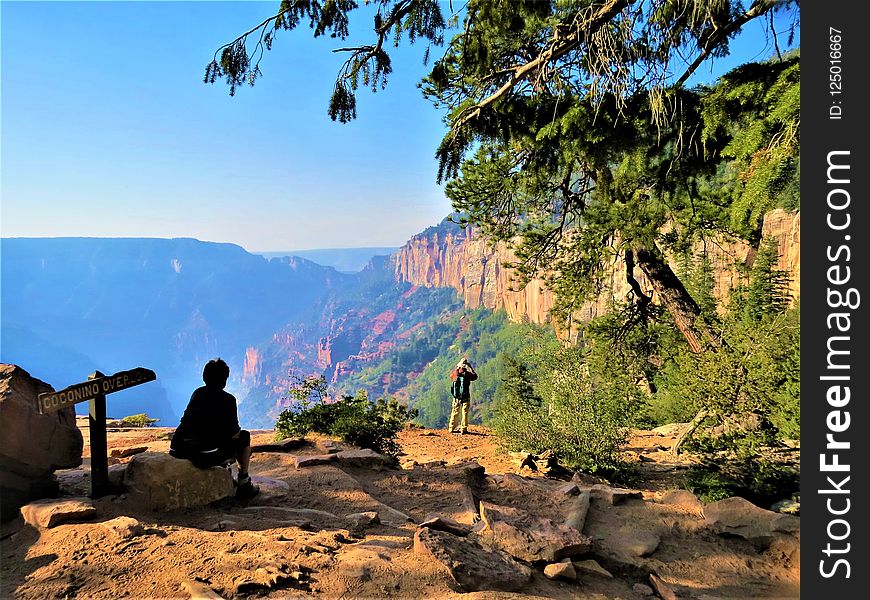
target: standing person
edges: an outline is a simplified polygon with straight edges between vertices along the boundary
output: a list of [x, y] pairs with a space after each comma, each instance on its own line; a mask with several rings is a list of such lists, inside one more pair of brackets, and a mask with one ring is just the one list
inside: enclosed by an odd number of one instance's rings
[[[470, 383], [478, 378], [478, 376], [467, 358], [463, 358], [451, 372], [451, 378], [453, 382], [451, 386], [451, 394], [453, 397], [452, 409], [448, 424], [448, 430], [452, 433], [466, 434], [467, 430], [470, 398]], [[456, 430], [458, 420], [459, 430]]]
[[243, 499], [251, 498], [259, 492], [259, 487], [253, 484], [248, 473], [251, 454], [250, 432], [239, 427], [236, 398], [224, 390], [229, 376], [229, 366], [222, 360], [218, 358], [208, 361], [203, 370], [202, 377], [205, 384], [194, 391], [171, 441], [170, 455], [189, 460], [199, 468], [207, 468], [237, 460], [239, 465], [236, 497]]

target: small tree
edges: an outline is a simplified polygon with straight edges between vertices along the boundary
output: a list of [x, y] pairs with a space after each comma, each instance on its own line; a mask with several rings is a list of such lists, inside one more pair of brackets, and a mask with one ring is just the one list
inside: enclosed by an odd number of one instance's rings
[[538, 452], [549, 450], [569, 466], [593, 472], [621, 468], [619, 452], [625, 440], [627, 426], [631, 425], [639, 409], [642, 393], [627, 369], [590, 368], [590, 356], [608, 353], [604, 345], [593, 350], [589, 344], [586, 348], [568, 347], [555, 344], [540, 348], [526, 358], [531, 368], [509, 358], [505, 361], [508, 367], [497, 410], [496, 429], [502, 443], [508, 448]]
[[150, 427], [160, 419], [155, 418], [150, 418], [144, 413], [124, 417], [121, 422], [124, 427], [139, 428]]
[[496, 391], [493, 423], [496, 434], [505, 445], [513, 450], [523, 450], [538, 453], [551, 448], [551, 440], [552, 426], [542, 399], [535, 390], [533, 381], [528, 366], [509, 354], [501, 354], [503, 368], [502, 384]]

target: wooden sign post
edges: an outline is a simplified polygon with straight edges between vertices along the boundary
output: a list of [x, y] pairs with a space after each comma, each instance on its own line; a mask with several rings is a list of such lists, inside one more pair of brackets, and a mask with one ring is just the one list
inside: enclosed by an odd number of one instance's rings
[[123, 371], [107, 376], [97, 370], [88, 377], [88, 381], [73, 385], [59, 391], [40, 394], [38, 398], [39, 414], [46, 414], [83, 401], [89, 401], [89, 424], [91, 459], [91, 497], [95, 498], [107, 494], [109, 489], [108, 477], [106, 410], [106, 394], [111, 393], [156, 380], [156, 374], [148, 369], [138, 367], [128, 371]]

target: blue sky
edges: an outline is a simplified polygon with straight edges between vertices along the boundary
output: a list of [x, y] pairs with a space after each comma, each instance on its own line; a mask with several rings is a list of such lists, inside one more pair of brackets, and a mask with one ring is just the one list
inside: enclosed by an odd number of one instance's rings
[[[325, 111], [342, 56], [329, 51], [339, 44], [328, 38], [313, 39], [307, 28], [282, 32], [261, 65], [264, 75], [253, 88], [245, 88], [231, 98], [224, 83], [202, 84], [204, 69], [216, 48], [274, 13], [279, 2], [0, 2], [2, 132], [0, 232], [3, 236], [187, 237], [238, 244], [251, 251], [401, 245], [411, 236], [449, 214], [450, 206], [435, 178], [437, 165], [433, 155], [444, 130], [440, 115], [414, 85], [427, 70], [422, 64], [424, 45], [404, 46], [393, 53], [394, 73], [386, 89], [375, 94], [362, 90], [358, 95], [358, 120], [344, 126], [331, 121]], [[712, 71], [702, 68], [695, 80], [712, 80], [723, 70], [752, 59], [764, 59], [774, 51], [760, 23], [751, 23], [733, 47], [734, 55]], [[369, 18], [351, 21], [351, 34], [368, 40]]]

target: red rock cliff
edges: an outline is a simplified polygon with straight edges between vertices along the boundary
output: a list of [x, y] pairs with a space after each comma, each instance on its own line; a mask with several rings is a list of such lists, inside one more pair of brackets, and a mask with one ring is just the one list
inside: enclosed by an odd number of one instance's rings
[[[541, 280], [534, 280], [520, 290], [512, 270], [502, 265], [512, 261], [514, 256], [505, 244], [490, 245], [470, 228], [452, 233], [437, 229], [414, 237], [392, 257], [397, 280], [427, 287], [452, 287], [458, 291], [469, 308], [484, 307], [495, 310], [503, 308], [512, 321], [549, 322], [549, 312], [553, 305], [553, 294]], [[766, 216], [763, 227], [763, 235], [777, 240], [780, 256], [779, 267], [790, 274], [790, 294], [796, 301], [800, 294], [800, 214], [776, 209]], [[715, 269], [716, 282], [714, 293], [724, 299], [739, 277], [736, 264], [752, 265], [756, 252], [745, 243], [720, 239], [707, 241], [706, 249]], [[611, 298], [624, 298], [629, 289], [624, 274], [624, 263], [619, 258], [613, 262], [604, 287], [605, 291], [596, 301], [585, 304], [575, 315], [575, 320], [586, 321], [605, 312]], [[646, 289], [651, 288], [638, 271], [638, 281]]]

